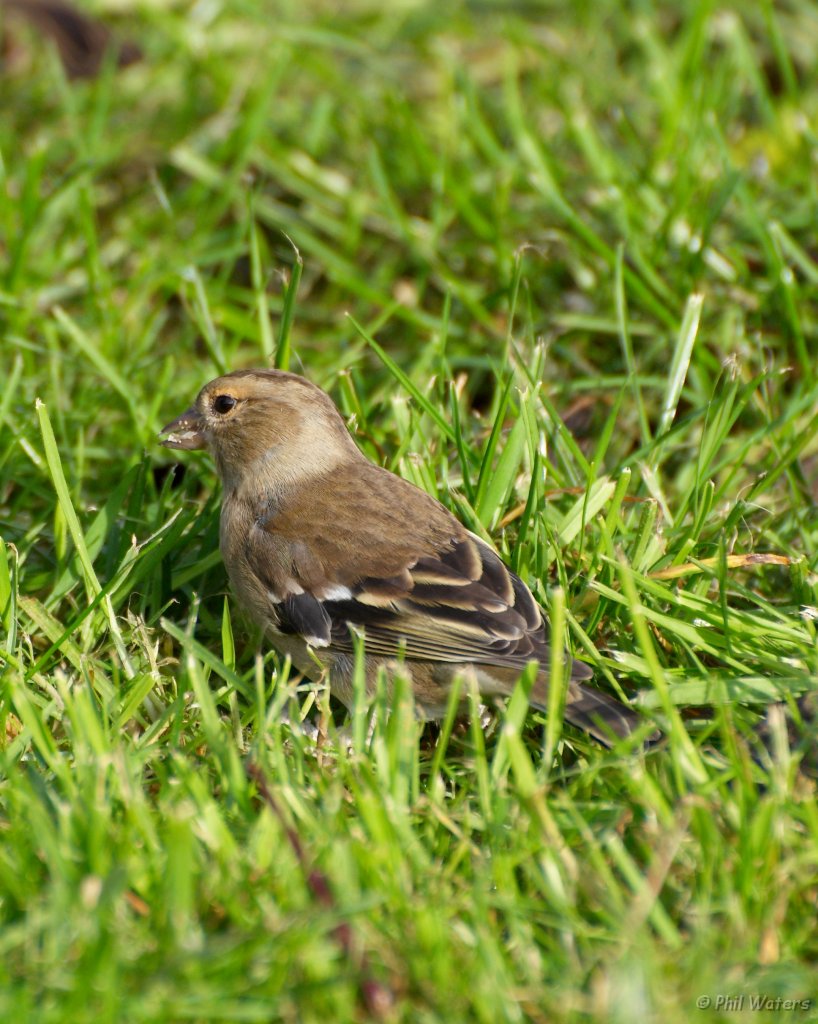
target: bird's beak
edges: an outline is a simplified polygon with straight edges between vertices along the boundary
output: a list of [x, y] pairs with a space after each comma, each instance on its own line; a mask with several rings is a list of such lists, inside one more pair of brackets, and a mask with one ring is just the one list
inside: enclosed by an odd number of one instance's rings
[[174, 420], [165, 426], [160, 432], [160, 436], [169, 435], [160, 441], [163, 446], [173, 449], [195, 450], [206, 448], [206, 442], [204, 434], [205, 424], [203, 418], [195, 408], [191, 407]]

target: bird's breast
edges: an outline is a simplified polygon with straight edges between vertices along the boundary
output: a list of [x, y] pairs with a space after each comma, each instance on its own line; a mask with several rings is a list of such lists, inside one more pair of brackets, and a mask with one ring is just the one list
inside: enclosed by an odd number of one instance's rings
[[254, 566], [249, 556], [249, 545], [250, 531], [255, 528], [255, 518], [251, 509], [247, 504], [228, 497], [223, 502], [220, 521], [220, 548], [231, 586], [239, 601], [259, 624], [266, 626], [276, 619], [275, 605], [278, 595], [271, 593], [271, 588], [263, 582], [264, 573], [262, 567]]

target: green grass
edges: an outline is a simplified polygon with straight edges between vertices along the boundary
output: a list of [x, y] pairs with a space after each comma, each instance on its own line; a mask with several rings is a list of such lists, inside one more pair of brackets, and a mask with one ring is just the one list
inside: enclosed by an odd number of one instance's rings
[[[120, 13], [114, 27], [146, 51], [141, 65], [71, 84], [36, 35], [12, 25], [18, 59], [0, 81], [0, 374], [0, 1019], [50, 1022], [259, 1021], [758, 1021], [749, 996], [811, 1001], [811, 1008], [762, 1012], [763, 1020], [817, 1020], [818, 814], [814, 781], [818, 592], [818, 256], [815, 249], [818, 20], [811, 3], [481, 3], [331, 4], [323, 3], [148, 6]], [[264, 650], [229, 599], [218, 551], [218, 487], [206, 456], [185, 455], [183, 475], [154, 437], [220, 369], [273, 363], [303, 372], [334, 395], [368, 455], [433, 493], [505, 554], [604, 686], [637, 702], [666, 734], [658, 748], [604, 750], [552, 717], [527, 711], [523, 688], [484, 732], [476, 722], [423, 729], [404, 693], [389, 715], [379, 697], [371, 734], [363, 706], [351, 720]], [[717, 997], [745, 995], [744, 1009], [726, 1010]], [[326, 733], [317, 747], [306, 722]]]

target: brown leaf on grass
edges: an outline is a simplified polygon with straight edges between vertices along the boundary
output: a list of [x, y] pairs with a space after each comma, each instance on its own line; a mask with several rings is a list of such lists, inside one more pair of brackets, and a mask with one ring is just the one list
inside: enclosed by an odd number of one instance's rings
[[6, 715], [5, 728], [4, 733], [0, 735], [0, 749], [4, 748], [9, 743], [14, 741], [23, 730], [23, 724], [17, 716], [10, 712]]
[[150, 906], [139, 896], [131, 890], [126, 890], [124, 894], [124, 899], [139, 916], [146, 917], [150, 914]]

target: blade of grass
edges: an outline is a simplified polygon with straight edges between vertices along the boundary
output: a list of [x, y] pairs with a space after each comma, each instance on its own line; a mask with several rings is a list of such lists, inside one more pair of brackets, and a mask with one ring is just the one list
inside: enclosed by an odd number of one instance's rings
[[275, 353], [275, 366], [280, 369], [288, 370], [290, 366], [291, 350], [290, 338], [298, 292], [304, 264], [302, 256], [295, 244], [289, 237], [285, 236], [292, 247], [295, 256], [285, 294]]
[[450, 442], [457, 443], [455, 432], [439, 411], [411, 380], [408, 376], [385, 351], [351, 315], [347, 314], [348, 319], [367, 344], [375, 353], [392, 375], [417, 404], [433, 421]]
[[694, 293], [688, 299], [675, 345], [657, 431], [657, 437], [664, 435], [670, 427], [676, 414], [678, 404], [688, 371], [691, 356], [697, 335], [704, 298], [702, 294]]

